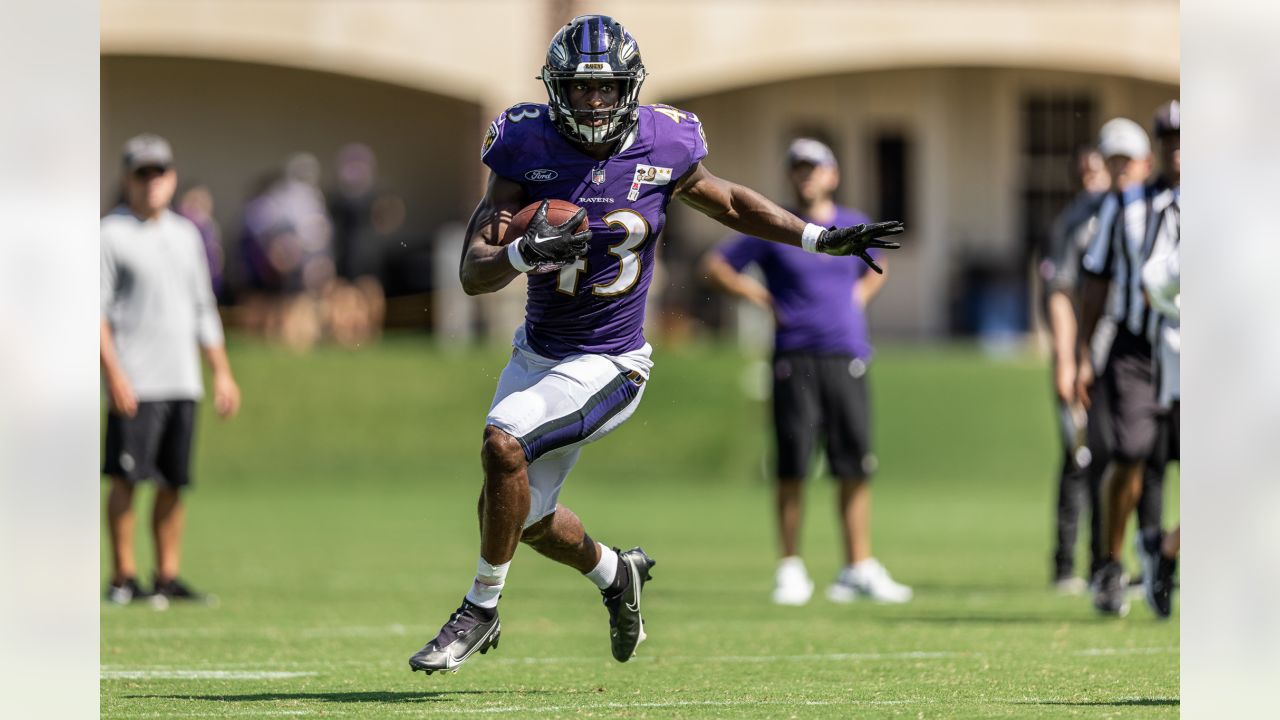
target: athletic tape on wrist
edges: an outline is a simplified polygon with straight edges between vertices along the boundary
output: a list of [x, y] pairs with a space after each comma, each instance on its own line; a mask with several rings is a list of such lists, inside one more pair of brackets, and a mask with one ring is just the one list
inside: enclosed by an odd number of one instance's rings
[[508, 259], [513, 268], [522, 273], [528, 273], [535, 268], [526, 262], [519, 251], [519, 240], [510, 243], [507, 247], [507, 253]]
[[804, 228], [802, 234], [802, 246], [805, 251], [812, 253], [820, 253], [816, 246], [819, 239], [825, 231], [823, 227], [817, 224], [809, 223]]

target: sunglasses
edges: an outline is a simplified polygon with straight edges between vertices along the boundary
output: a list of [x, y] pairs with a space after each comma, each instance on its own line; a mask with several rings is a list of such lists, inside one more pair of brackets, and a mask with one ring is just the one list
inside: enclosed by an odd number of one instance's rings
[[168, 169], [160, 166], [144, 166], [133, 171], [132, 176], [139, 180], [149, 180], [165, 174]]

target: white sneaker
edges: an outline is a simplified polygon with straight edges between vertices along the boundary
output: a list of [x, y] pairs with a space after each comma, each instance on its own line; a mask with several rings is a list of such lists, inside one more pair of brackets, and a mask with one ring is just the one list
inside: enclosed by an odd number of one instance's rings
[[887, 603], [904, 603], [912, 599], [913, 595], [912, 589], [893, 580], [886, 569], [873, 557], [859, 563], [843, 568], [827, 591], [828, 600], [839, 603], [848, 603], [864, 596], [876, 602]]
[[782, 605], [797, 606], [805, 605], [811, 598], [814, 588], [814, 584], [809, 576], [802, 560], [798, 557], [788, 557], [781, 561], [775, 574], [775, 587], [772, 594], [772, 601], [776, 604]]
[[1089, 589], [1089, 584], [1084, 578], [1076, 576], [1059, 578], [1053, 584], [1053, 589], [1057, 594], [1065, 596], [1080, 596], [1085, 594]]

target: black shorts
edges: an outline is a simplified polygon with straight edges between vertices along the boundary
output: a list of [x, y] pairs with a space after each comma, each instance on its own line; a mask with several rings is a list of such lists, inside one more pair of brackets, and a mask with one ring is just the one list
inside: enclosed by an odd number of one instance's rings
[[822, 440], [833, 477], [842, 479], [869, 477], [874, 470], [876, 461], [870, 450], [870, 407], [865, 375], [868, 367], [862, 360], [846, 355], [820, 355], [807, 353], [789, 352], [776, 355], [773, 362], [774, 378], [773, 403], [777, 458], [777, 478], [807, 478], [816, 443]]
[[112, 412], [108, 413], [103, 467], [102, 472], [107, 476], [124, 478], [131, 483], [150, 479], [169, 487], [182, 487], [190, 484], [190, 464], [196, 413], [196, 402], [191, 400], [140, 402], [134, 417], [128, 418]]
[[1174, 400], [1170, 408], [1166, 409], [1160, 420], [1159, 435], [1154, 456], [1159, 467], [1162, 467], [1171, 461], [1180, 462], [1180, 400]]
[[1105, 370], [1096, 382], [1089, 423], [1098, 423], [1098, 428], [1106, 435], [1103, 439], [1115, 460], [1122, 463], [1144, 462], [1155, 449], [1159, 433], [1159, 421], [1162, 413], [1158, 403], [1150, 346], [1128, 332], [1122, 330], [1117, 333]]

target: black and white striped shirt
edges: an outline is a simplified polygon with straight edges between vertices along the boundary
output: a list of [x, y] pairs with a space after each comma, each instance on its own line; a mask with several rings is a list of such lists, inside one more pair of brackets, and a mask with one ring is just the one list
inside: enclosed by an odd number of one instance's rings
[[1168, 204], [1156, 222], [1157, 229], [1150, 258], [1143, 267], [1143, 283], [1158, 318], [1155, 352], [1157, 387], [1157, 397], [1162, 407], [1168, 407], [1180, 398], [1180, 204], [1180, 193], [1175, 190], [1173, 203]]
[[1082, 260], [1083, 271], [1092, 275], [1111, 279], [1111, 286], [1105, 313], [1121, 328], [1149, 343], [1156, 338], [1158, 319], [1148, 306], [1143, 290], [1141, 273], [1143, 265], [1150, 256], [1159, 225], [1157, 221], [1174, 198], [1173, 190], [1155, 183], [1108, 194], [1099, 211], [1097, 230]]

